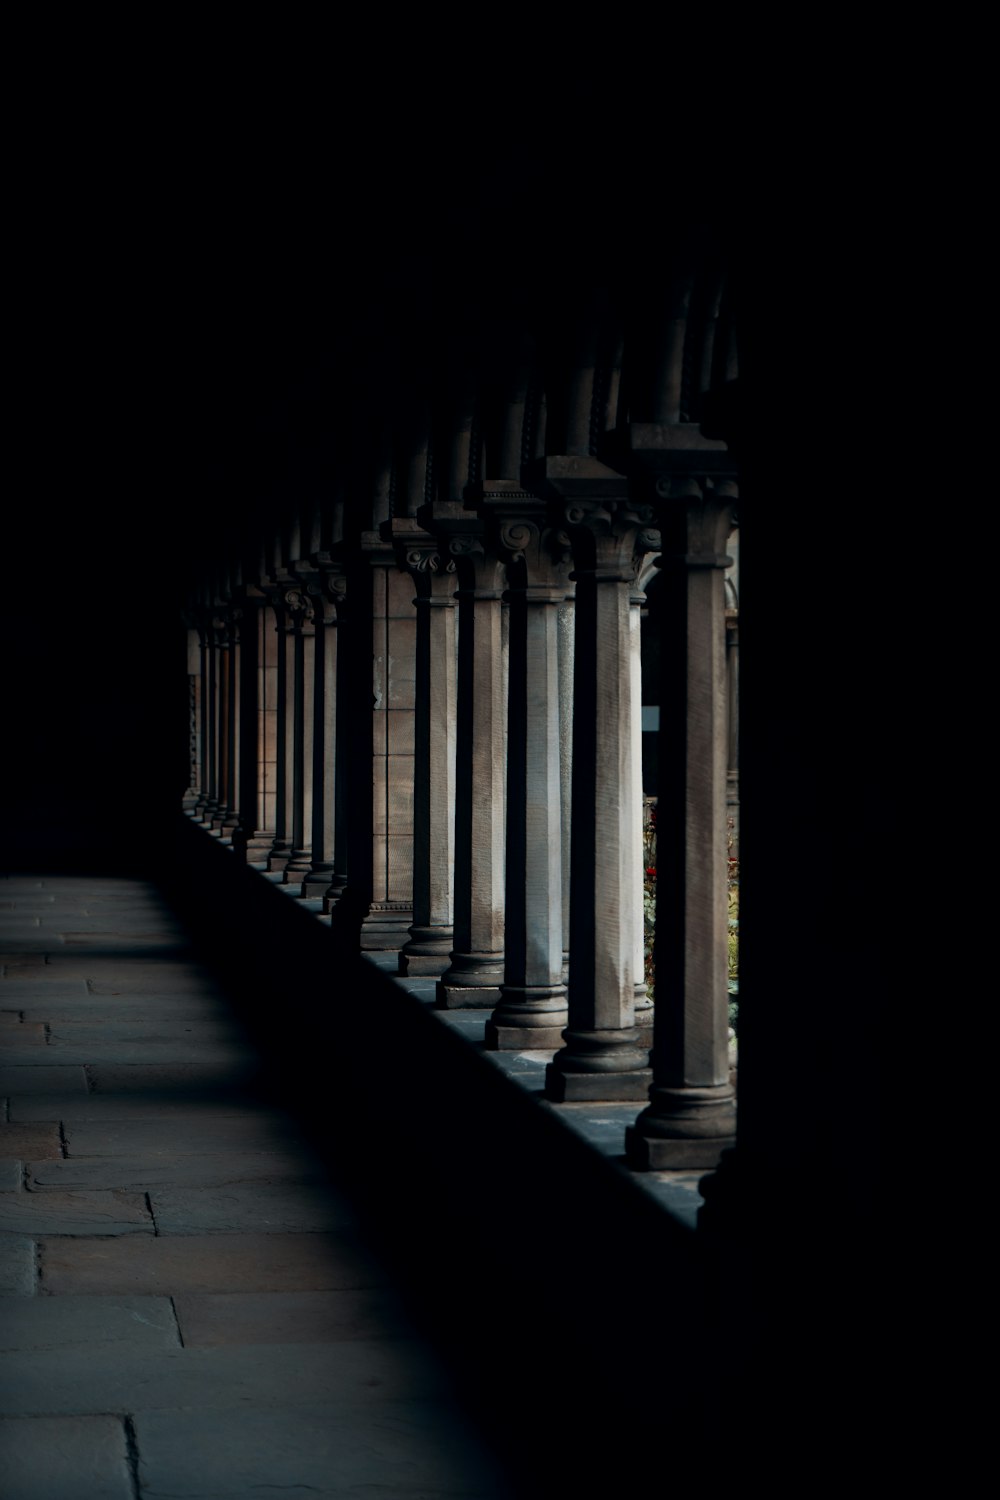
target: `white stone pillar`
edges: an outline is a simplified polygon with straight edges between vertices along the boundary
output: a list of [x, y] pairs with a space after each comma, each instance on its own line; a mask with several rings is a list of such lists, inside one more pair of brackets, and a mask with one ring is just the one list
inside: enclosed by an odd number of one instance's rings
[[276, 684], [275, 811], [275, 836], [267, 862], [268, 872], [283, 872], [290, 858], [294, 791], [294, 712], [295, 644], [291, 611], [286, 607], [285, 590], [278, 590], [275, 595], [274, 610], [278, 643]]
[[642, 911], [637, 874], [641, 828], [641, 782], [636, 782], [635, 723], [640, 707], [632, 702], [638, 685], [633, 659], [633, 605], [639, 556], [655, 544], [651, 511], [640, 512], [626, 502], [609, 498], [564, 503], [563, 514], [573, 548], [576, 592], [573, 777], [573, 844], [568, 1019], [564, 1046], [556, 1055], [546, 1075], [546, 1094], [554, 1100], [633, 1099], [645, 1097], [651, 1080], [647, 1053], [635, 1016], [637, 930]]
[[338, 758], [337, 671], [339, 637], [337, 604], [343, 577], [325, 569], [314, 603], [316, 612], [314, 652], [314, 729], [313, 733], [311, 865], [302, 882], [302, 896], [326, 899], [334, 879], [336, 835], [336, 785]]
[[510, 617], [506, 810], [507, 816], [504, 977], [498, 1003], [486, 1027], [486, 1046], [499, 1050], [546, 1049], [558, 1046], [566, 1019], [566, 987], [562, 980], [563, 946], [558, 612], [567, 595], [569, 558], [565, 537], [547, 523], [545, 503], [529, 495], [510, 494], [485, 501], [499, 554], [507, 562]]
[[657, 1170], [711, 1167], [735, 1138], [735, 1101], [728, 1068], [726, 779], [728, 739], [724, 575], [736, 488], [733, 481], [693, 475], [658, 479], [664, 597], [662, 614], [655, 971], [654, 1076], [649, 1105], [627, 1132], [626, 1151], [632, 1166]]
[[456, 719], [455, 567], [441, 543], [428, 534], [415, 534], [400, 545], [399, 555], [416, 586], [415, 606], [417, 619], [415, 677], [414, 758], [413, 922], [409, 939], [399, 955], [400, 974], [440, 974], [448, 965], [454, 937], [453, 916]]
[[469, 515], [441, 533], [456, 564], [458, 615], [458, 668], [457, 672], [454, 895], [453, 902], [454, 942], [448, 966], [437, 985], [436, 1004], [441, 1008], [491, 1008], [499, 1001], [504, 961], [504, 663], [501, 598], [506, 576], [502, 561], [483, 544], [483, 523]]
[[292, 616], [294, 648], [294, 685], [292, 694], [293, 720], [293, 758], [291, 851], [283, 873], [283, 883], [301, 886], [311, 866], [311, 836], [315, 669], [314, 662], [315, 632], [315, 610], [312, 596], [303, 589], [286, 592], [286, 604]]

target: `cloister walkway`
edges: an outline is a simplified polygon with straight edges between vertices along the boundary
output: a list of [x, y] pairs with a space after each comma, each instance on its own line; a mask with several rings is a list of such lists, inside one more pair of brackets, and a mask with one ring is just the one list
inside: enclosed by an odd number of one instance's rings
[[246, 1031], [152, 884], [117, 878], [13, 876], [0, 881], [0, 1027], [2, 1031], [0, 1154], [0, 1491], [7, 1500], [236, 1496], [264, 1493], [502, 1496], [514, 1493], [495, 1453], [477, 1435], [441, 1359], [415, 1325], [350, 1200], [290, 1114], [268, 1094], [268, 1082]]

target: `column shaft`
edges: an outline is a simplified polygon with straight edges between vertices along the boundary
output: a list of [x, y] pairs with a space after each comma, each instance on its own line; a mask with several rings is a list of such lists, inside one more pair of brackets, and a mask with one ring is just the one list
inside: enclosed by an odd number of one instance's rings
[[637, 831], [641, 826], [641, 789], [636, 781], [635, 722], [636, 716], [632, 605], [638, 556], [651, 543], [642, 526], [650, 521], [622, 502], [579, 500], [564, 509], [577, 563], [573, 773], [573, 844], [568, 1020], [564, 1046], [547, 1070], [546, 1093], [553, 1099], [643, 1099], [651, 1081], [647, 1052], [635, 1022], [637, 926], [640, 920]]
[[725, 652], [724, 573], [735, 486], [683, 479], [657, 481], [663, 538], [664, 602], [661, 666], [657, 875], [657, 927], [655, 941], [656, 1008], [650, 1104], [627, 1133], [626, 1151], [633, 1166], [657, 1169], [712, 1166], [735, 1135], [735, 1100], [728, 1076], [726, 779], [728, 735]]

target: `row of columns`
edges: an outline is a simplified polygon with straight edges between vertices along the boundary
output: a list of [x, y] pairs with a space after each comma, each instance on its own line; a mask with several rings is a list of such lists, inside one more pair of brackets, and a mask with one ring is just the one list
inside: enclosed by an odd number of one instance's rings
[[[482, 483], [471, 502], [436, 501], [306, 558], [282, 557], [248, 586], [229, 579], [207, 591], [196, 618], [200, 650], [200, 781], [191, 814], [370, 950], [398, 950], [401, 974], [435, 976], [438, 1007], [483, 1009], [488, 1048], [554, 1051], [545, 1089], [551, 1100], [649, 1100], [628, 1134], [627, 1156], [637, 1168], [709, 1167], [735, 1135], [735, 1106], [728, 1065], [726, 858], [727, 776], [730, 757], [724, 576], [736, 489], [722, 462], [675, 463], [661, 440], [639, 477], [631, 481], [593, 459], [546, 459], [531, 491], [521, 481]], [[655, 1009], [643, 973], [641, 705], [639, 635], [642, 585], [656, 565], [664, 571], [660, 698]]]

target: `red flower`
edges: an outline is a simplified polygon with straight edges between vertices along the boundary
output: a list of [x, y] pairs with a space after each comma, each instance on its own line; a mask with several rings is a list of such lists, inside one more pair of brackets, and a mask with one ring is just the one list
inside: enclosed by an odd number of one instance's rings
[[656, 877], [656, 867], [647, 867], [645, 873], [649, 876]]

